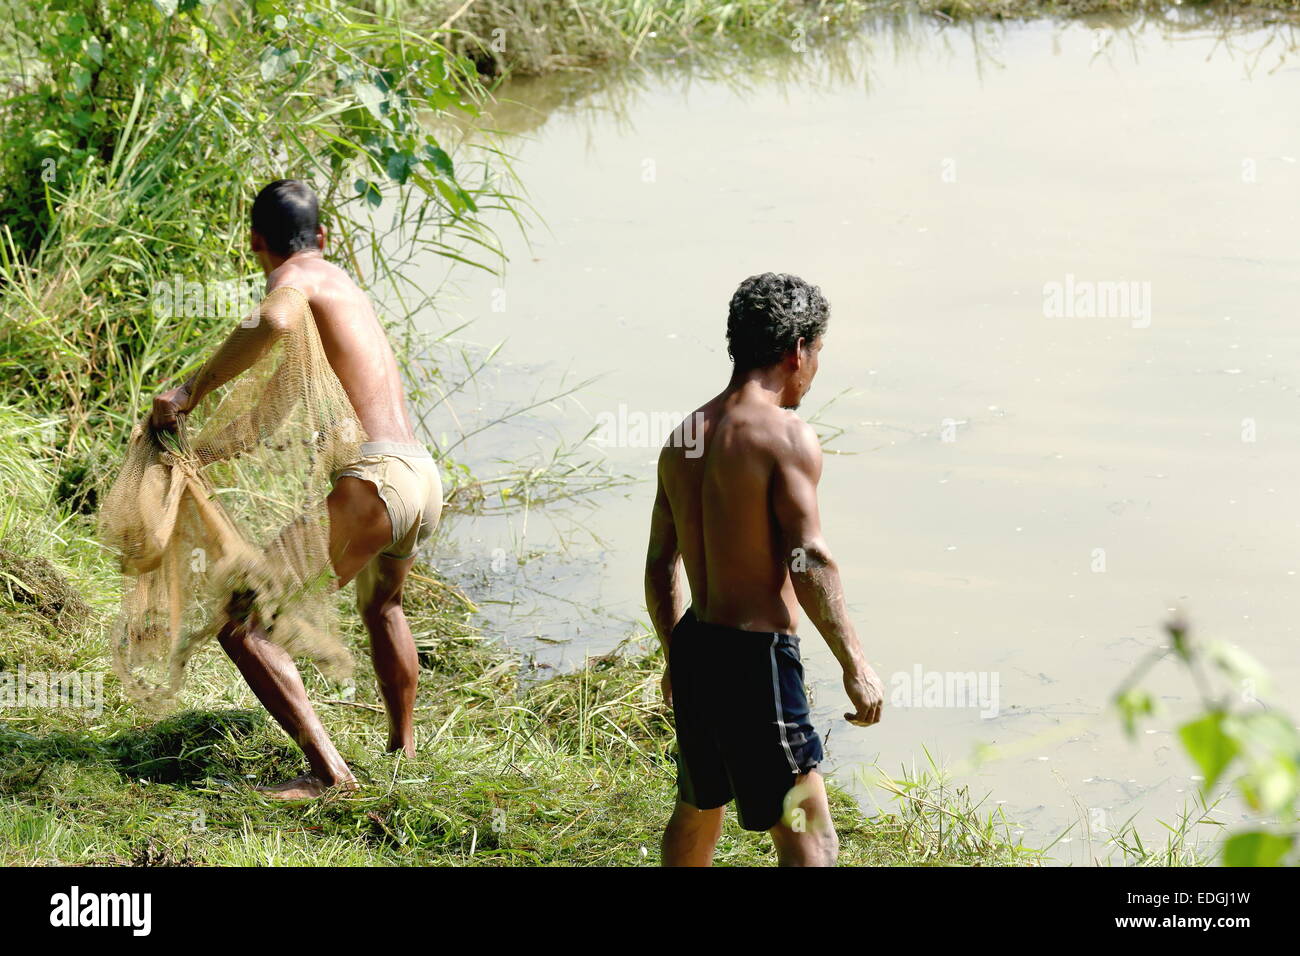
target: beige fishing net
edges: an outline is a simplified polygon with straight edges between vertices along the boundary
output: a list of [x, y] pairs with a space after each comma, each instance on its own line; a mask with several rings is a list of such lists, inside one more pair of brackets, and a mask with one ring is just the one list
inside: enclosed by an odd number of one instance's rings
[[232, 381], [207, 399], [175, 435], [156, 435], [146, 419], [133, 427], [122, 471], [106, 497], [100, 512], [100, 538], [119, 555], [125, 579], [122, 607], [111, 638], [115, 669], [131, 695], [151, 705], [164, 706], [181, 688], [189, 657], [231, 618], [254, 614], [271, 639], [295, 656], [309, 656], [334, 677], [349, 674], [352, 659], [339, 640], [331, 596], [333, 589], [326, 504], [332, 472], [356, 460], [364, 435], [347, 396], [327, 361], [307, 299], [295, 289], [283, 286], [267, 296], [200, 373], [199, 380]]

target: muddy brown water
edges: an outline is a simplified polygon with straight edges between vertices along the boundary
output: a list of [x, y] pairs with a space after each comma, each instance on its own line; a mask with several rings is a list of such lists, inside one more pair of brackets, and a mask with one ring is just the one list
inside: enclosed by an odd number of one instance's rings
[[[564, 77], [505, 87], [496, 117], [544, 226], [505, 235], [511, 261], [503, 279], [454, 271], [462, 341], [506, 344], [491, 368], [430, 420], [439, 441], [594, 375], [598, 382], [465, 442], [456, 453], [482, 474], [503, 458], [535, 460], [605, 424], [578, 452], [642, 480], [585, 502], [449, 523], [436, 560], [484, 603], [485, 625], [541, 664], [562, 668], [609, 649], [646, 622], [641, 575], [659, 421], [697, 406], [725, 385], [729, 369], [723, 337], [727, 300], [740, 278], [766, 270], [794, 272], [822, 286], [833, 309], [820, 375], [803, 409], [831, 439], [821, 491], [823, 519], [866, 650], [893, 700], [878, 728], [850, 728], [833, 658], [808, 626], [803, 641], [816, 721], [828, 743], [828, 769], [869, 804], [881, 794], [855, 780], [855, 768], [924, 765], [924, 746], [990, 807], [1001, 804], [1031, 846], [1056, 840], [1055, 857], [1081, 863], [1104, 853], [1105, 835], [1132, 816], [1156, 840], [1199, 785], [1171, 730], [1193, 707], [1192, 685], [1169, 665], [1152, 682], [1167, 712], [1128, 742], [1105, 701], [1138, 659], [1160, 640], [1169, 608], [1184, 608], [1199, 632], [1236, 643], [1264, 662], [1280, 689], [1300, 679], [1294, 619], [1300, 599], [1300, 325], [1295, 321], [1300, 197], [1300, 66], [1281, 27], [1234, 32], [1148, 22], [949, 26], [918, 19], [742, 71], [724, 65], [593, 85]], [[973, 673], [980, 702], [925, 694], [926, 681]], [[995, 761], [966, 763], [982, 743], [1006, 748]], [[1217, 818], [1235, 824], [1244, 810], [1229, 801]]]

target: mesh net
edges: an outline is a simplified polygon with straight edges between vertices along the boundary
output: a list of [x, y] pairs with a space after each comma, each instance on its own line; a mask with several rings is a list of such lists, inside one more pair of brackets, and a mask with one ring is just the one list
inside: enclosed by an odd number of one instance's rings
[[99, 516], [100, 539], [118, 554], [125, 579], [122, 606], [111, 636], [114, 667], [130, 694], [149, 705], [165, 705], [182, 688], [186, 664], [195, 651], [229, 621], [255, 615], [270, 639], [294, 655], [310, 657], [336, 678], [350, 674], [352, 659], [339, 640], [333, 605], [326, 502], [332, 472], [356, 460], [364, 434], [347, 396], [327, 360], [306, 298], [295, 289], [283, 286], [267, 296], [232, 335], [199, 377], [232, 382], [205, 402], [211, 410], [199, 421], [183, 421], [176, 435], [157, 436], [146, 419], [133, 428], [121, 473], [105, 498]]

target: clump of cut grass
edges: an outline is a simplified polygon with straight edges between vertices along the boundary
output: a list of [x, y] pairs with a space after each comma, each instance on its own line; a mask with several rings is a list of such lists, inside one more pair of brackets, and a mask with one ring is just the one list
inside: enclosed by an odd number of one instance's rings
[[15, 605], [25, 605], [55, 625], [84, 620], [91, 612], [79, 594], [47, 558], [36, 554], [26, 554], [13, 550], [0, 540], [0, 585], [9, 601]]

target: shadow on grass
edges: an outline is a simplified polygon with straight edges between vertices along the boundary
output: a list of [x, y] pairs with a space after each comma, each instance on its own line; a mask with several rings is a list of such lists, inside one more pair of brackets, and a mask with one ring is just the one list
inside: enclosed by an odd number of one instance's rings
[[164, 719], [148, 727], [128, 730], [103, 739], [90, 734], [56, 731], [42, 736], [0, 728], [0, 760], [10, 767], [0, 771], [0, 792], [13, 792], [35, 786], [46, 767], [55, 762], [72, 762], [113, 766], [126, 778], [169, 784], [186, 784], [214, 777], [242, 774], [246, 766], [266, 762], [268, 755], [264, 747], [245, 747], [248, 740], [266, 724], [266, 715], [256, 711], [235, 710], [231, 711], [187, 711]]

